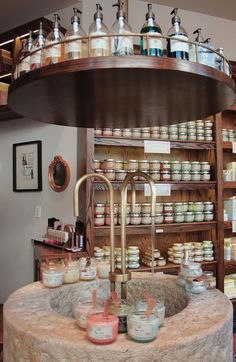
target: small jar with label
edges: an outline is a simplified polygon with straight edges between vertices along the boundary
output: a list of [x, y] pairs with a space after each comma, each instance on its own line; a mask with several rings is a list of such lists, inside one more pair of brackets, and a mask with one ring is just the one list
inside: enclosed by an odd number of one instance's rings
[[127, 318], [130, 313], [133, 312], [134, 307], [129, 303], [126, 301], [121, 300], [119, 307], [116, 306], [112, 303], [109, 310], [111, 314], [117, 316], [119, 320], [118, 331], [118, 333], [127, 333]]
[[164, 221], [164, 215], [161, 213], [156, 213], [155, 218], [155, 224], [162, 224]]
[[115, 171], [124, 170], [124, 162], [120, 160], [116, 160], [114, 166]]
[[159, 325], [159, 321], [157, 316], [154, 314], [146, 315], [146, 311], [136, 311], [130, 314], [129, 314], [127, 319], [128, 333], [129, 337], [134, 340], [140, 342], [149, 342], [155, 339], [157, 335]]
[[138, 269], [140, 267], [140, 263], [137, 261], [129, 261], [128, 264], [128, 268], [131, 269]]
[[155, 131], [151, 131], [150, 134], [151, 138], [154, 139], [160, 139], [160, 131], [158, 130], [153, 130]]
[[174, 220], [173, 213], [164, 213], [163, 215], [164, 217], [163, 222], [166, 224], [170, 224], [174, 222]]
[[162, 213], [163, 213], [163, 203], [156, 203], [155, 207], [155, 211], [157, 214]]
[[80, 265], [80, 280], [85, 281], [91, 281], [95, 279], [97, 274], [97, 266], [95, 261], [91, 260], [87, 260], [86, 265]]
[[198, 136], [197, 134], [197, 141], [204, 141], [205, 139], [204, 135], [199, 134]]
[[202, 120], [196, 120], [195, 123], [196, 121], [196, 126], [199, 127], [204, 127], [204, 121]]
[[114, 169], [106, 169], [105, 171], [104, 169], [104, 174], [107, 178], [109, 181], [114, 181], [116, 179], [116, 175]]
[[171, 165], [170, 161], [162, 161], [160, 165], [161, 170], [164, 171], [170, 171], [171, 169]]
[[198, 212], [194, 212], [194, 221], [197, 222], [203, 222], [204, 220], [204, 216], [203, 212], [196, 211]]
[[173, 213], [174, 209], [173, 211], [173, 203], [164, 203], [163, 206], [163, 212], [166, 213], [170, 213], [168, 212]]
[[188, 202], [188, 210], [186, 211], [194, 211], [194, 208], [195, 202]]
[[[105, 225], [110, 226], [111, 225], [110, 218], [110, 214], [106, 214], [105, 217]], [[117, 225], [118, 223], [118, 218], [116, 214], [114, 216], [114, 225]]]
[[214, 219], [214, 215], [212, 211], [204, 211], [204, 221], [213, 221]]
[[98, 203], [96, 204], [95, 205], [94, 210], [94, 214], [97, 215], [104, 215], [105, 213], [105, 204], [103, 203]]
[[185, 212], [189, 211], [188, 206], [188, 202], [184, 202], [182, 203], [183, 205], [183, 212]]
[[127, 175], [127, 171], [125, 170], [117, 170], [115, 173], [115, 179], [118, 181], [123, 181]]
[[197, 137], [200, 136], [204, 136], [204, 128], [202, 127], [197, 127], [196, 130]]
[[132, 129], [130, 128], [123, 128], [122, 132], [122, 136], [126, 138], [131, 138], [132, 136]]
[[168, 138], [171, 140], [178, 140], [178, 136], [179, 137], [177, 132], [169, 132], [169, 134]]
[[201, 180], [201, 175], [199, 171], [192, 171], [191, 174], [191, 181], [195, 181], [196, 182]]
[[65, 284], [69, 284], [77, 282], [79, 279], [79, 266], [78, 261], [69, 260], [68, 262], [66, 259], [65, 263], [64, 274], [63, 283]]
[[144, 171], [149, 171], [149, 161], [147, 160], [140, 160], [138, 163], [139, 167], [139, 171], [143, 172]]
[[[130, 213], [127, 213], [126, 216], [126, 225], [129, 225], [131, 222], [131, 218]], [[119, 213], [118, 220], [118, 224], [121, 225], [121, 216]]]
[[108, 137], [112, 136], [112, 128], [103, 128], [103, 136]]
[[194, 202], [192, 207], [192, 211], [197, 212], [203, 212], [204, 210], [204, 206], [203, 202]]
[[76, 320], [76, 324], [82, 329], [86, 330], [87, 324], [87, 319], [88, 315], [96, 314], [97, 313], [102, 312], [102, 303], [99, 301], [98, 300], [95, 309], [94, 306], [93, 302], [91, 298], [84, 298], [79, 300], [74, 309], [73, 313]]
[[210, 201], [206, 202], [203, 202], [204, 206], [204, 211], [213, 211], [214, 207], [214, 206], [213, 202], [208, 202]]
[[181, 181], [185, 181], [186, 182], [191, 181], [191, 173], [188, 171], [182, 171], [181, 177]]
[[183, 223], [184, 221], [184, 213], [180, 212], [176, 213], [174, 213], [174, 222], [177, 223]]
[[141, 138], [148, 139], [150, 139], [151, 135], [150, 130], [143, 130], [142, 128], [141, 134]]
[[141, 206], [141, 212], [145, 214], [146, 212], [147, 214], [150, 213], [151, 215], [151, 204], [149, 203], [142, 203]]
[[200, 162], [196, 161], [192, 161], [194, 162], [191, 162], [191, 171], [194, 172], [198, 171], [199, 173], [201, 171], [201, 167]]
[[97, 136], [102, 136], [103, 133], [102, 128], [96, 128], [94, 131], [95, 138]]
[[192, 212], [185, 212], [184, 215], [184, 220], [187, 224], [188, 223], [194, 222], [194, 213]]
[[213, 121], [210, 120], [206, 120], [204, 123], [204, 127], [207, 128], [213, 128]]
[[42, 282], [45, 287], [50, 288], [55, 288], [60, 286], [63, 284], [64, 274], [64, 267], [62, 263], [61, 262], [55, 263], [57, 262], [50, 262], [48, 263], [43, 263], [41, 268]]
[[134, 210], [132, 210], [132, 205], [130, 209], [131, 210], [127, 210], [130, 212], [133, 211], [131, 212], [138, 214], [136, 213], [140, 214], [141, 212], [141, 205], [143, 204], [139, 203], [135, 203], [134, 206]]
[[104, 226], [105, 224], [105, 215], [95, 215], [94, 220], [94, 225], [97, 226]]
[[171, 124], [168, 128], [169, 133], [173, 132], [176, 133], [178, 132], [178, 125], [174, 124], [172, 126]]
[[151, 225], [152, 221], [151, 214], [147, 213], [143, 213], [145, 214], [141, 214], [141, 223], [145, 225]]
[[161, 266], [159, 267], [164, 266], [166, 265], [166, 259], [163, 257], [159, 257], [157, 260], [157, 266]]
[[[99, 169], [97, 169], [96, 168], [95, 173], [99, 175], [104, 175], [104, 174], [103, 170]], [[94, 179], [96, 181], [100, 181], [101, 179], [100, 178], [95, 176]]]
[[[105, 214], [109, 214], [110, 212], [110, 204], [108, 203], [106, 204], [105, 205]], [[118, 204], [116, 203], [114, 203], [114, 214], [117, 214], [118, 212]]]
[[98, 170], [101, 169], [101, 164], [100, 160], [94, 160], [94, 170]]
[[139, 128], [132, 128], [132, 137], [135, 138], [141, 138], [141, 129]]
[[205, 141], [213, 142], [211, 141], [213, 141], [213, 137], [211, 136], [209, 136], [205, 135]]
[[188, 132], [179, 132], [179, 137], [178, 135], [180, 141], [181, 140], [187, 140], [187, 136], [188, 138], [187, 133]]
[[130, 216], [130, 224], [133, 225], [140, 225], [141, 223], [141, 214], [139, 213], [131, 213]]
[[183, 203], [179, 202], [173, 204], [173, 209], [175, 213], [182, 213], [186, 210], [184, 210], [184, 206]]
[[172, 171], [171, 176], [171, 180], [174, 181], [181, 181], [182, 177], [182, 175], [180, 171]]
[[105, 159], [102, 163], [102, 167], [100, 167], [104, 170], [113, 170], [115, 167], [115, 163], [114, 159]]
[[172, 173], [174, 171], [179, 171], [180, 173], [181, 169], [181, 162], [179, 161], [172, 161], [171, 164], [171, 169]]
[[169, 137], [169, 135], [167, 131], [160, 131], [160, 139], [165, 140], [167, 140]]
[[160, 180], [163, 181], [170, 181], [171, 177], [171, 175], [170, 171], [161, 171], [160, 174]]
[[181, 164], [181, 168], [182, 172], [186, 171], [184, 172], [189, 171], [187, 172], [191, 171], [191, 163], [188, 161], [182, 161]]
[[208, 172], [210, 171], [210, 164], [207, 162], [200, 162], [201, 172], [209, 171]]
[[122, 137], [122, 129], [116, 128], [114, 128], [112, 132], [112, 135], [115, 137]]
[[127, 169], [129, 172], [132, 171], [138, 171], [138, 161], [136, 160], [128, 160], [127, 165]]
[[203, 275], [205, 278], [204, 282], [207, 289], [215, 289], [216, 287], [216, 278], [214, 276], [212, 271], [205, 271], [204, 270]]
[[108, 344], [113, 342], [116, 340], [118, 333], [118, 327], [119, 321], [117, 316], [109, 314], [108, 316], [104, 316], [103, 311], [102, 313], [98, 313], [90, 315], [88, 315], [87, 320], [87, 336], [90, 341], [96, 344]]
[[160, 171], [150, 171], [149, 174], [152, 178], [154, 182], [155, 181], [160, 181], [161, 175], [160, 176]]
[[156, 160], [152, 160], [150, 161], [149, 162], [149, 167], [150, 171], [160, 171], [160, 161]]
[[201, 173], [201, 181], [210, 181], [211, 177], [210, 173], [208, 171], [204, 171], [202, 172]]
[[188, 140], [191, 141], [196, 141], [197, 139], [196, 133], [191, 133], [193, 132], [190, 133], [189, 131], [188, 136]]
[[[213, 129], [205, 128], [204, 132], [205, 136], [212, 136], [213, 133], [212, 130]], [[231, 134], [234, 139], [234, 134], [233, 133]], [[230, 133], [228, 133], [229, 138], [230, 137]]]
[[186, 123], [184, 124], [179, 124], [178, 127], [178, 132], [181, 133], [187, 133], [187, 124]]
[[191, 278], [188, 278], [186, 279], [185, 290], [188, 292], [195, 294], [199, 294], [205, 291], [206, 291], [206, 287], [204, 283], [204, 280], [200, 280]]

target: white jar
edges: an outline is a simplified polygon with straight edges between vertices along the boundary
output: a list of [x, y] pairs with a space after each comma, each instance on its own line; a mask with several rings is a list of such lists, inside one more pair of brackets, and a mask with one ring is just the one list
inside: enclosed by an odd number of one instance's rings
[[116, 160], [114, 166], [115, 171], [122, 170], [124, 170], [124, 162], [120, 160]]
[[191, 162], [191, 169], [192, 173], [193, 171], [197, 172], [196, 171], [200, 172], [201, 168], [200, 162], [196, 161], [192, 161], [194, 162]]
[[182, 172], [185, 171], [189, 171], [187, 172], [191, 171], [191, 165], [189, 161], [182, 161], [181, 164], [181, 168]]
[[145, 213], [146, 214], [141, 214], [141, 223], [145, 225], [150, 225], [152, 222], [151, 214]]
[[192, 171], [191, 174], [191, 181], [195, 181], [196, 182], [201, 180], [201, 175], [199, 171]]
[[146, 214], [151, 213], [151, 204], [149, 203], [142, 203], [141, 206], [141, 211], [143, 214], [148, 213]]
[[117, 181], [123, 181], [127, 175], [127, 171], [125, 170], [117, 170], [115, 173], [115, 177]]
[[103, 136], [110, 137], [108, 136], [112, 136], [112, 128], [103, 128]]
[[139, 213], [131, 213], [130, 216], [130, 221], [131, 225], [140, 225], [141, 223], [141, 214]]
[[94, 225], [97, 226], [104, 226], [105, 222], [105, 215], [96, 215], [94, 218]]
[[182, 171], [182, 173], [181, 180], [186, 182], [191, 181], [191, 173], [188, 171]]
[[152, 139], [159, 139], [160, 137], [160, 132], [158, 131], [151, 131], [150, 135]]
[[160, 171], [160, 161], [154, 160], [150, 161], [149, 162], [149, 167], [150, 171]]
[[204, 214], [204, 221], [213, 221], [214, 217], [214, 216], [213, 212], [209, 211], [205, 211]]
[[211, 177], [210, 173], [207, 171], [203, 171], [205, 172], [201, 172], [201, 181], [209, 181]]
[[139, 128], [133, 128], [132, 131], [132, 137], [135, 138], [141, 138], [141, 129]]
[[163, 213], [163, 203], [156, 203], [155, 208], [155, 210], [156, 214]]
[[150, 173], [149, 173], [153, 180], [154, 181], [160, 181], [160, 172], [158, 171], [150, 171]]
[[169, 137], [167, 137], [171, 140], [178, 140], [179, 137], [177, 132], [169, 132]]
[[187, 140], [187, 133], [185, 132], [186, 133], [182, 132], [179, 132], [179, 140]]
[[197, 139], [196, 133], [188, 133], [188, 140], [191, 141], [196, 141]]
[[104, 174], [107, 178], [109, 181], [114, 181], [116, 179], [116, 175], [114, 170], [113, 169], [111, 170], [104, 170]]
[[186, 222], [190, 222], [188, 223], [194, 222], [194, 216], [193, 212], [185, 212], [184, 217], [184, 221]]
[[103, 203], [97, 203], [96, 205], [95, 203], [94, 211], [95, 215], [104, 215], [105, 213], [105, 204]]
[[171, 169], [172, 173], [174, 171], [181, 171], [182, 167], [181, 162], [179, 161], [172, 161], [171, 164]]
[[207, 162], [200, 162], [201, 172], [209, 171], [208, 172], [210, 171], [210, 164]]
[[122, 133], [123, 137], [130, 138], [132, 137], [132, 130], [129, 128], [124, 128], [122, 131]]
[[147, 139], [151, 139], [149, 138], [151, 137], [150, 130], [147, 130], [143, 131], [143, 129], [141, 133], [141, 138]]
[[174, 181], [181, 181], [182, 177], [182, 175], [180, 171], [172, 171], [171, 176], [171, 180]]
[[214, 207], [214, 206], [213, 202], [203, 202], [204, 206], [204, 211], [213, 211]]
[[129, 172], [132, 171], [138, 171], [138, 161], [136, 160], [128, 160], [127, 165], [127, 169]]
[[94, 160], [94, 170], [98, 170], [101, 169], [101, 164], [100, 160]]
[[[109, 226], [111, 225], [110, 220], [110, 214], [106, 214], [105, 217], [105, 223], [108, 227]], [[118, 220], [117, 215], [114, 215], [114, 225], [117, 225], [118, 224]]]
[[194, 221], [197, 222], [203, 222], [204, 220], [204, 216], [203, 212], [195, 212], [194, 215]]
[[94, 133], [95, 137], [98, 136], [102, 136], [103, 130], [102, 132], [102, 128], [98, 128], [94, 130]]
[[162, 224], [164, 220], [164, 217], [162, 213], [156, 213], [155, 218], [155, 224]]
[[160, 139], [167, 140], [169, 137], [168, 132], [164, 131], [161, 131], [160, 134]]
[[137, 163], [139, 164], [139, 169], [141, 172], [145, 171], [149, 171], [149, 161], [147, 160], [141, 160]]
[[114, 128], [116, 129], [113, 129], [112, 134], [114, 137], [122, 137], [122, 130], [118, 128]]

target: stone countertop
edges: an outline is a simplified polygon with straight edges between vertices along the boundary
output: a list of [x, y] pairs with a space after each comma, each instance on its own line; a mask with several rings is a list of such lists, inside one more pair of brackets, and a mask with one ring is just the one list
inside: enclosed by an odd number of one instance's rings
[[[132, 341], [126, 334], [120, 334], [113, 344], [100, 346], [93, 344], [87, 340], [85, 332], [78, 328], [74, 319], [62, 315], [56, 312], [56, 307], [51, 304], [53, 299], [59, 300], [62, 305], [64, 300], [65, 308], [68, 303], [66, 295], [72, 300], [78, 291], [89, 292], [96, 287], [101, 295], [106, 295], [109, 290], [109, 281], [97, 280], [90, 282], [82, 282], [53, 289], [47, 289], [39, 282], [28, 285], [18, 290], [10, 296], [4, 306], [4, 362], [26, 362], [30, 361], [39, 362], [53, 362], [59, 361], [68, 362], [81, 361], [86, 362], [111, 361], [115, 359], [119, 361], [140, 362], [153, 361], [170, 362], [174, 361], [189, 362], [228, 362], [232, 361], [232, 304], [225, 295], [218, 290], [214, 289], [199, 295], [188, 294], [184, 297], [188, 299], [188, 304], [182, 311], [165, 319], [164, 326], [159, 329], [157, 339], [152, 342], [144, 344]], [[170, 299], [180, 299], [185, 293], [182, 288], [176, 285], [176, 277], [164, 275], [155, 275], [152, 283], [150, 279], [150, 273], [135, 273], [129, 287], [131, 291], [139, 286], [140, 279], [146, 279], [145, 288], [152, 295], [154, 288], [157, 292], [167, 286], [167, 295], [169, 290], [172, 294]]]

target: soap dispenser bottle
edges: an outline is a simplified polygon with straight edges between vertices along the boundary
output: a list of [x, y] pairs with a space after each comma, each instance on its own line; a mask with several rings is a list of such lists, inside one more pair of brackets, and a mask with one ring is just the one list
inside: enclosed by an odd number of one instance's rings
[[195, 62], [202, 63], [203, 57], [204, 59], [204, 54], [205, 48], [199, 45], [204, 43], [204, 39], [201, 33], [202, 29], [200, 27], [193, 32], [193, 34], [197, 34], [195, 40], [196, 43], [198, 43], [198, 45], [192, 44], [190, 47], [189, 60]]
[[60, 42], [64, 40], [64, 37], [60, 30], [60, 18], [58, 14], [54, 14], [54, 23], [52, 32], [50, 32], [46, 39], [45, 45], [51, 45], [55, 43], [56, 44], [54, 45], [50, 47], [45, 49], [44, 58], [44, 65], [46, 65], [55, 64], [60, 62], [63, 61], [63, 44], [57, 44], [56, 43]]
[[[156, 56], [160, 57], [163, 56], [163, 43], [162, 38], [158, 37], [162, 35], [162, 32], [160, 27], [155, 21], [155, 15], [152, 11], [152, 4], [148, 4], [148, 11], [146, 14], [146, 21], [141, 30], [141, 33], [147, 34], [150, 33], [154, 35], [155, 33], [155, 38], [154, 36], [148, 39], [148, 41], [146, 37], [141, 37], [140, 43], [141, 53], [143, 55]], [[149, 50], [148, 52], [148, 47], [149, 45]], [[148, 46], [147, 45], [148, 42]]]
[[[112, 54], [120, 56], [125, 55], [132, 55], [134, 51], [133, 48], [133, 37], [129, 36], [113, 36], [111, 46], [112, 50]], [[131, 34], [132, 30], [130, 26], [126, 21], [125, 18], [126, 18], [123, 6], [124, 5], [122, 1], [117, 2], [119, 3], [113, 5], [113, 7], [117, 7], [118, 8], [116, 16], [117, 18], [112, 27], [112, 34]]]
[[215, 50], [221, 55], [216, 54], [215, 57], [215, 65], [216, 69], [217, 69], [224, 72], [228, 75], [230, 75], [230, 67], [228, 62], [224, 60], [220, 55], [225, 56], [224, 55], [224, 50], [223, 48], [219, 48]]
[[86, 40], [82, 40], [79, 38], [87, 36], [80, 24], [80, 19], [78, 14], [79, 14], [83, 13], [78, 9], [73, 7], [74, 15], [71, 19], [71, 25], [69, 29], [67, 31], [65, 35], [65, 40], [71, 40], [71, 41], [67, 43], [66, 42], [64, 46], [65, 60], [68, 60], [79, 59], [86, 56], [87, 55], [86, 48]]
[[26, 55], [30, 55], [31, 51], [32, 51], [33, 43], [32, 31], [30, 31], [29, 34], [29, 36], [27, 40], [24, 39], [22, 42], [22, 49], [21, 49], [19, 57], [20, 59], [26, 56], [28, 57], [21, 60], [18, 67], [18, 75], [20, 76], [30, 71], [30, 56], [28, 56]]
[[35, 41], [33, 42], [32, 51], [36, 51], [35, 53], [31, 55], [30, 64], [31, 71], [32, 70], [42, 67], [43, 63], [43, 52], [42, 48], [44, 47], [45, 43], [45, 37], [42, 25], [42, 22], [40, 22], [39, 34]]
[[96, 38], [90, 40], [90, 56], [94, 57], [99, 56], [106, 56], [110, 55], [109, 38], [107, 37], [97, 37], [100, 35], [104, 35], [109, 34], [109, 32], [107, 26], [103, 23], [103, 19], [102, 8], [100, 4], [96, 4], [97, 11], [94, 15], [94, 22], [90, 25], [89, 30], [89, 34], [91, 37], [95, 37]]
[[169, 30], [167, 35], [171, 38], [173, 37], [175, 39], [168, 39], [167, 44], [168, 56], [174, 58], [182, 59], [185, 60], [189, 60], [189, 44], [184, 42], [179, 41], [179, 40], [183, 40], [188, 41], [188, 36], [186, 31], [185, 30], [180, 24], [181, 23], [180, 18], [178, 15], [178, 8], [174, 8], [171, 13], [172, 14], [174, 15], [172, 19], [172, 26]]
[[214, 47], [212, 43], [211, 42], [211, 38], [207, 38], [204, 42], [204, 44], [206, 44], [208, 48], [205, 48], [206, 52], [205, 65], [207, 65], [211, 67], [215, 67], [215, 54], [213, 50], [214, 50]]

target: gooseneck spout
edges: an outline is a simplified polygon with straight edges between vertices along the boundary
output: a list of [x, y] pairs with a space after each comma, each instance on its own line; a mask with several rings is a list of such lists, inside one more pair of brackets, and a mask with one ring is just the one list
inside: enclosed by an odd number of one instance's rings
[[[110, 267], [111, 271], [110, 275], [116, 274], [115, 273], [115, 246], [114, 225], [114, 191], [111, 183], [106, 177], [102, 175], [98, 175], [97, 173], [90, 173], [81, 177], [77, 182], [74, 189], [74, 216], [77, 217], [79, 216], [79, 190], [82, 183], [87, 180], [91, 178], [100, 178], [107, 186], [109, 193], [110, 215], [110, 244], [111, 248], [110, 255]], [[115, 291], [115, 281], [110, 278], [111, 284], [111, 291]]]

